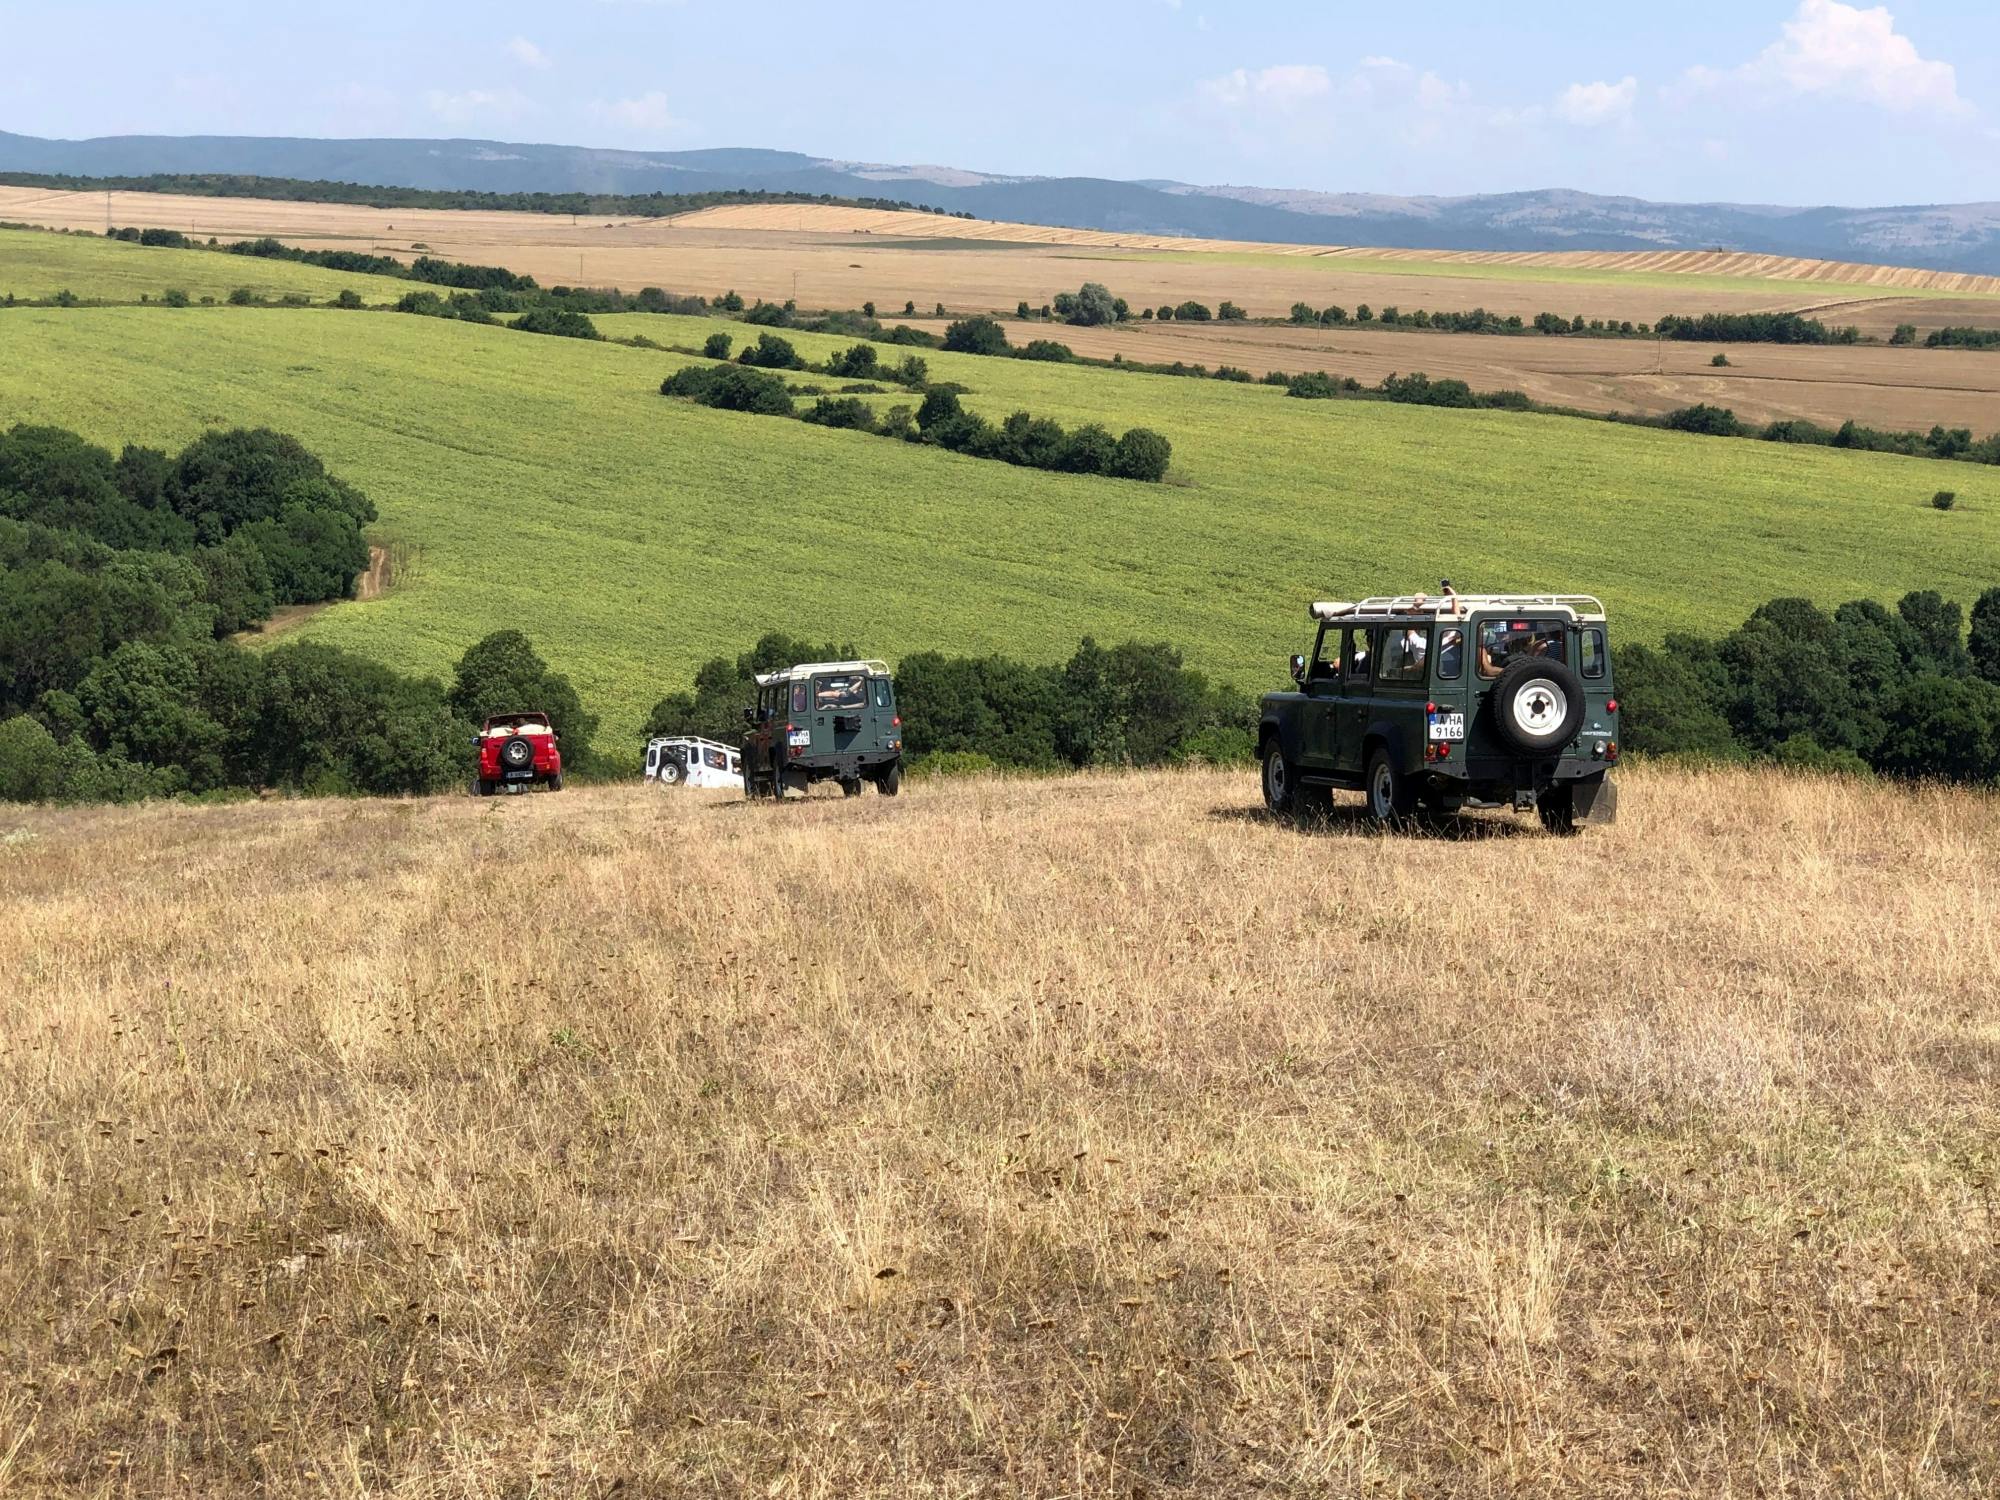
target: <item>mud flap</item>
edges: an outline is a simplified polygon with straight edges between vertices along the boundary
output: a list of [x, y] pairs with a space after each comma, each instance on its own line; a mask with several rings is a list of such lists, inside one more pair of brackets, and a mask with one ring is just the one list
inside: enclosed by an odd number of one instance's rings
[[1573, 791], [1575, 816], [1578, 820], [1600, 825], [1613, 823], [1616, 819], [1618, 795], [1616, 785], [1610, 781], [1607, 774], [1575, 782]]

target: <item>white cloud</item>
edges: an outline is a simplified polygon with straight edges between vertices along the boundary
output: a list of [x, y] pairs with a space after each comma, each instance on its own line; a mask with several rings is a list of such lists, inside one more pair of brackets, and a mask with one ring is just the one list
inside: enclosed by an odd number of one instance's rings
[[1283, 114], [1293, 113], [1312, 100], [1323, 98], [1332, 93], [1332, 81], [1325, 68], [1317, 65], [1277, 65], [1254, 71], [1238, 68], [1230, 72], [1201, 82], [1198, 86], [1204, 97], [1229, 110], [1253, 109]]
[[670, 114], [666, 93], [654, 90], [634, 98], [611, 101], [596, 101], [591, 108], [599, 118], [633, 131], [664, 132], [675, 128], [681, 123]]
[[472, 89], [454, 93], [441, 90], [430, 90], [426, 96], [426, 103], [433, 114], [450, 124], [462, 124], [481, 119], [511, 120], [533, 109], [532, 101], [516, 89], [496, 90]]
[[550, 65], [550, 60], [540, 47], [523, 37], [516, 36], [507, 43], [507, 50], [516, 60], [526, 66], [538, 69], [547, 69]]
[[1601, 81], [1572, 84], [1558, 96], [1553, 111], [1562, 120], [1578, 126], [1597, 126], [1624, 122], [1630, 119], [1639, 91], [1636, 77], [1628, 76], [1614, 84]]
[[1976, 112], [1958, 93], [1953, 65], [1921, 56], [1912, 40], [1896, 30], [1894, 17], [1885, 5], [1865, 10], [1833, 0], [1801, 0], [1796, 15], [1782, 26], [1782, 35], [1753, 60], [1733, 69], [1693, 68], [1671, 96], [1683, 99], [1702, 94], [1739, 91], [1757, 99], [1814, 96], [1868, 103], [1893, 112], [1965, 117]]

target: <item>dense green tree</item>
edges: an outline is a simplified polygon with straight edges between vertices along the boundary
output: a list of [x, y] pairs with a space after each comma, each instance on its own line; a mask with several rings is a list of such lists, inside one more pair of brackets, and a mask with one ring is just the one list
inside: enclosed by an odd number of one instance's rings
[[584, 710], [578, 695], [566, 676], [551, 670], [522, 631], [507, 628], [487, 635], [465, 652], [455, 667], [448, 700], [450, 708], [462, 719], [475, 725], [491, 714], [539, 710], [547, 713], [558, 734], [566, 740], [565, 753], [584, 748], [595, 734], [598, 718]]
[[981, 355], [997, 355], [1007, 352], [1009, 345], [1004, 327], [995, 319], [981, 315], [950, 323], [945, 333], [943, 346], [947, 351]]
[[22, 713], [0, 720], [0, 801], [29, 802], [53, 799], [60, 794], [63, 780], [59, 746], [51, 732], [35, 719]]
[[1983, 591], [1971, 610], [1968, 656], [1974, 670], [1986, 681], [2000, 684], [2000, 585]]
[[1908, 593], [1898, 602], [1898, 613], [1913, 633], [1917, 644], [1913, 666], [1919, 670], [1932, 670], [1951, 677], [1969, 674], [1972, 664], [1964, 642], [1962, 609], [1956, 602], [1944, 600], [1936, 591], [1924, 590]]

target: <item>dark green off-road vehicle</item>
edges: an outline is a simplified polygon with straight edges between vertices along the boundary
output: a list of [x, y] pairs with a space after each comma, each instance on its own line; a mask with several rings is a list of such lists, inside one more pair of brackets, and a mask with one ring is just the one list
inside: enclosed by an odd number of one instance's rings
[[804, 792], [815, 781], [836, 780], [846, 796], [859, 795], [865, 782], [872, 782], [883, 795], [895, 796], [902, 779], [902, 727], [889, 668], [882, 661], [868, 660], [801, 664], [757, 677], [758, 701], [742, 711], [749, 730], [742, 747], [742, 774], [747, 798], [782, 797], [787, 789]]
[[1386, 825], [1423, 810], [1444, 815], [1464, 807], [1535, 808], [1547, 829], [1567, 835], [1582, 821], [1608, 822], [1615, 816], [1616, 794], [1607, 774], [1619, 757], [1616, 702], [1603, 605], [1590, 595], [1462, 596], [1449, 593], [1312, 604], [1308, 614], [1316, 630], [1310, 654], [1291, 659], [1295, 690], [1266, 695], [1262, 701], [1259, 748], [1264, 795], [1272, 810], [1289, 815], [1323, 814], [1334, 789], [1363, 791], [1370, 816]]

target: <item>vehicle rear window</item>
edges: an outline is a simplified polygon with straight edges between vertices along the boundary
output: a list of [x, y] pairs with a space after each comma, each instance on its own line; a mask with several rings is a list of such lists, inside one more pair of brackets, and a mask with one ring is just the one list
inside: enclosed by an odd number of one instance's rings
[[1604, 633], [1600, 627], [1583, 630], [1580, 637], [1580, 668], [1582, 676], [1588, 679], [1600, 679], [1604, 676], [1605, 666]]
[[807, 685], [803, 680], [792, 683], [791, 693], [791, 713], [802, 716], [807, 712], [808, 695]]
[[843, 710], [864, 708], [867, 701], [867, 679], [863, 673], [822, 676], [816, 679], [814, 707], [819, 710]]
[[1464, 648], [1464, 631], [1457, 627], [1450, 627], [1441, 631], [1438, 638], [1437, 675], [1441, 680], [1454, 681], [1462, 676]]
[[725, 752], [714, 749], [709, 749], [703, 752], [703, 757], [708, 767], [712, 769], [725, 769], [727, 762]]
[[1482, 677], [1495, 677], [1516, 657], [1529, 656], [1566, 662], [1566, 624], [1558, 619], [1510, 618], [1483, 621], [1479, 627], [1479, 670]]
[[891, 682], [885, 678], [876, 678], [874, 682], [874, 701], [876, 706], [880, 708], [887, 708], [892, 706]]
[[1429, 643], [1428, 631], [1419, 627], [1394, 627], [1384, 631], [1381, 660], [1377, 670], [1377, 681], [1392, 682], [1420, 682], [1425, 674]]

